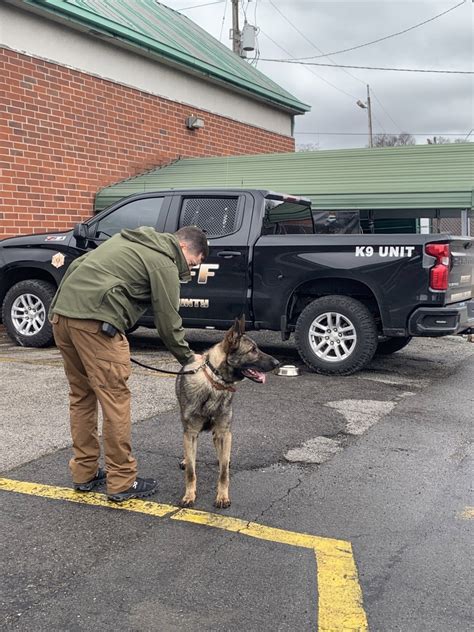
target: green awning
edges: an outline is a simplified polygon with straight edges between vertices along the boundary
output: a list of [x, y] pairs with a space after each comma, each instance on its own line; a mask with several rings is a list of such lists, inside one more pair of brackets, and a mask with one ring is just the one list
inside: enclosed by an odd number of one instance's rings
[[183, 159], [103, 189], [96, 195], [95, 210], [101, 210], [121, 198], [136, 193], [163, 189], [223, 187], [268, 189], [312, 198], [313, 208], [324, 210], [362, 209], [472, 209], [474, 180], [474, 143], [413, 146], [368, 149], [354, 149], [227, 157]]

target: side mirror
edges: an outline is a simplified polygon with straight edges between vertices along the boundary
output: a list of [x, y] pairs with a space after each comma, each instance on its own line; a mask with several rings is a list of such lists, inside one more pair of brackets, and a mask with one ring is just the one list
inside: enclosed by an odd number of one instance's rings
[[81, 248], [86, 248], [88, 240], [91, 238], [89, 231], [89, 226], [84, 223], [79, 223], [74, 225], [73, 234], [76, 240], [77, 246]]

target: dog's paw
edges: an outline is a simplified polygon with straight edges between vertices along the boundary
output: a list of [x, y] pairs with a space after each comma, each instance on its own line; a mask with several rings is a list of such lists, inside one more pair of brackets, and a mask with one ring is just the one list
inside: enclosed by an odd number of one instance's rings
[[179, 506], [185, 508], [193, 507], [194, 506], [195, 498], [191, 498], [184, 496], [179, 503]]
[[223, 498], [216, 498], [214, 505], [217, 508], [225, 509], [229, 507], [230, 507], [231, 503], [230, 499], [227, 497]]

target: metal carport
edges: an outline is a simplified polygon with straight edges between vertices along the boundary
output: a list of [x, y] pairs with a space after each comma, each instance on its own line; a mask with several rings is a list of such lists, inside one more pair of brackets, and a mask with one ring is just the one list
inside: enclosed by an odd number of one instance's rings
[[387, 219], [390, 232], [397, 232], [396, 225], [400, 228], [405, 220], [454, 218], [463, 219], [463, 228], [466, 234], [472, 225], [474, 174], [474, 143], [459, 144], [409, 146], [368, 149], [352, 149], [207, 158], [180, 158], [171, 163], [102, 189], [96, 196], [95, 211], [101, 210], [122, 197], [141, 192], [173, 188], [237, 187], [246, 188], [265, 188], [310, 197], [315, 209], [335, 212], [343, 210], [359, 210], [381, 227]]

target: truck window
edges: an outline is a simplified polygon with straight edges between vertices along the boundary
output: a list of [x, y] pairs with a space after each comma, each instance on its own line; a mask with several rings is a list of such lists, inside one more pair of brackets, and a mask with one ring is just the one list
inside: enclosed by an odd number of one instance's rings
[[179, 227], [190, 225], [194, 225], [200, 227], [206, 234], [208, 238], [213, 238], [225, 236], [234, 233], [238, 228], [238, 197], [228, 197], [224, 198], [208, 197], [194, 197], [183, 199], [179, 222]]
[[280, 234], [311, 234], [314, 232], [313, 223], [313, 219], [310, 207], [295, 203], [265, 199], [265, 212], [262, 231], [263, 235]]
[[100, 220], [97, 225], [97, 232], [96, 234], [98, 238], [109, 237], [119, 232], [123, 229], [134, 229], [143, 226], [147, 226], [156, 227], [163, 203], [164, 197], [154, 197], [132, 201], [111, 212]]
[[326, 211], [313, 209], [313, 217], [315, 225], [315, 232], [319, 234], [358, 234], [362, 232], [359, 215], [359, 211]]

